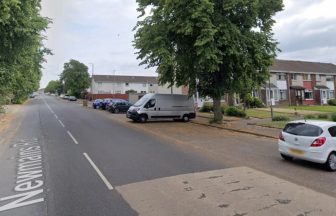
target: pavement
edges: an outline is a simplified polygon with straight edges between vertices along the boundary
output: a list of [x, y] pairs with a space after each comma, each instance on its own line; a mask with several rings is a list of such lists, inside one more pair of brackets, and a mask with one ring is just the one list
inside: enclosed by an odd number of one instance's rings
[[335, 175], [325, 171], [318, 165], [300, 161], [288, 162], [282, 160], [277, 151], [276, 140], [232, 131], [206, 127], [198, 124], [175, 122], [155, 122], [144, 124], [134, 123], [125, 118], [125, 114], [112, 114], [104, 111], [85, 108], [80, 104], [62, 100], [49, 96], [40, 96], [24, 106], [14, 117], [9, 127], [0, 132], [1, 145], [0, 162], [0, 216], [43, 215], [99, 215], [227, 215], [231, 216], [252, 215], [334, 215], [336, 202]]

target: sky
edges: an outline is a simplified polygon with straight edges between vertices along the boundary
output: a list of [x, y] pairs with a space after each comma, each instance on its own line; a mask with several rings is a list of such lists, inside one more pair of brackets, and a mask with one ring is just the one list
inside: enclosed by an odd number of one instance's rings
[[[48, 39], [44, 42], [46, 47], [50, 48], [55, 55], [45, 57], [47, 61], [43, 66], [43, 75], [40, 86], [45, 87], [50, 80], [57, 80], [63, 69], [63, 65], [71, 59], [75, 59], [87, 65], [90, 73], [101, 74], [156, 76], [155, 69], [146, 69], [145, 66], [140, 66], [132, 44], [134, 33], [133, 29], [136, 24], [138, 14], [136, 10], [137, 6], [136, 0], [42, 0], [42, 16], [48, 17], [53, 20], [45, 34]], [[285, 9], [274, 17], [276, 23], [273, 28], [275, 38], [279, 43], [280, 52], [278, 54], [278, 59], [293, 60], [314, 61], [332, 63], [336, 64], [336, 15], [335, 11], [336, 5], [336, 0], [284, 0]]]

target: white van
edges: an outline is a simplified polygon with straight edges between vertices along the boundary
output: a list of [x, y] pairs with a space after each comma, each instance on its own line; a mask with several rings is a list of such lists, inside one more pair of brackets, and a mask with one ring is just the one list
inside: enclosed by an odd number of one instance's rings
[[129, 109], [127, 113], [127, 117], [135, 121], [145, 122], [148, 120], [161, 120], [165, 119], [182, 120], [186, 122], [191, 119], [196, 117], [194, 106], [194, 102], [193, 98], [191, 98], [185, 95], [163, 94], [155, 94], [151, 93], [145, 95], [132, 106]]

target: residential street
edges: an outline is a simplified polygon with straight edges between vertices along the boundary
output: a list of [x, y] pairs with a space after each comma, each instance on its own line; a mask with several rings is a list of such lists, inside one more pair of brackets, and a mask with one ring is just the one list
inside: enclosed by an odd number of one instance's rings
[[[269, 215], [270, 208], [275, 208], [276, 215], [299, 215], [308, 212], [312, 215], [332, 215], [336, 212], [335, 205], [336, 190], [335, 186], [336, 174], [325, 171], [321, 166], [301, 161], [287, 162], [282, 160], [277, 150], [276, 140], [211, 128], [191, 123], [171, 122], [151, 122], [144, 124], [134, 123], [126, 119], [124, 114], [115, 114], [83, 107], [78, 103], [74, 103], [49, 96], [40, 96], [25, 104], [13, 119], [9, 127], [0, 132], [0, 215], [66, 215], [88, 215], [217, 215]], [[225, 197], [225, 203], [219, 203], [221, 190], [226, 194], [241, 190], [247, 193], [252, 193]], [[199, 193], [187, 196], [181, 192], [189, 191], [193, 192], [196, 187]], [[226, 178], [227, 183], [220, 182], [219, 178]], [[234, 184], [241, 184], [238, 188], [234, 188]], [[204, 200], [202, 204], [193, 205]], [[209, 178], [212, 182], [204, 181]]]

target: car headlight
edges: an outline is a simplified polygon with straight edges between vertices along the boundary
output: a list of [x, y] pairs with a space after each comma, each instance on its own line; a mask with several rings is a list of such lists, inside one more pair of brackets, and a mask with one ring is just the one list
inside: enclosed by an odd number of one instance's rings
[[132, 109], [137, 112], [138, 111], [141, 109], [139, 107], [137, 108]]

